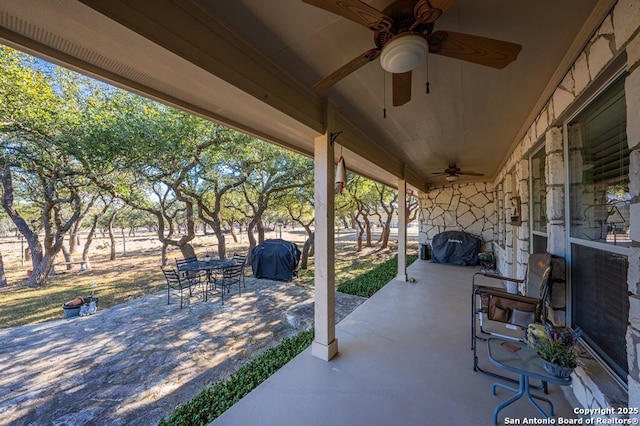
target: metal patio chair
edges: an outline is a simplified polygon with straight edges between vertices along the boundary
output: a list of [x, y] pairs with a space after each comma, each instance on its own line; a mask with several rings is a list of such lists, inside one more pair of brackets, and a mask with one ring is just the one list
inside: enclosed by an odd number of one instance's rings
[[229, 292], [232, 286], [236, 284], [238, 285], [238, 295], [241, 295], [241, 288], [244, 265], [242, 264], [234, 264], [234, 265], [224, 268], [222, 275], [222, 279], [219, 280], [217, 284], [220, 288], [221, 298], [221, 303], [224, 304], [224, 298], [225, 292]]
[[245, 270], [247, 263], [247, 256], [245, 255], [241, 255], [237, 253], [233, 253], [232, 260], [237, 264], [243, 265], [241, 278], [241, 282], [243, 289], [245, 286]]
[[183, 306], [183, 290], [189, 290], [189, 295], [192, 295], [191, 288], [193, 284], [189, 279], [182, 279], [179, 272], [173, 268], [163, 268], [162, 270], [164, 275], [167, 282], [167, 304], [170, 304], [170, 295], [172, 290], [179, 292], [180, 296], [180, 308], [184, 307]]
[[[537, 253], [529, 256], [526, 278], [522, 279], [503, 276], [488, 272], [478, 272], [473, 275], [471, 350], [473, 350], [474, 366], [474, 371], [479, 371], [492, 376], [502, 378], [506, 377], [482, 369], [478, 366], [477, 345], [478, 340], [484, 341], [491, 337], [521, 341], [525, 341], [527, 328], [531, 323], [546, 323], [546, 309], [545, 304], [550, 292], [551, 280], [551, 255], [546, 253]], [[476, 277], [483, 277], [499, 281], [515, 283], [519, 285], [525, 283], [526, 295], [510, 293], [504, 287], [481, 285], [476, 284]]]

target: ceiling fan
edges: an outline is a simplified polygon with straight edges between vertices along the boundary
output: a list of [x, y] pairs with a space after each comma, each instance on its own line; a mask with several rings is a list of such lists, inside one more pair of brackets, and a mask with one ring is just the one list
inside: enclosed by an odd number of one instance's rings
[[313, 86], [313, 90], [318, 93], [323, 92], [359, 68], [379, 57], [383, 70], [393, 73], [393, 106], [403, 105], [411, 99], [411, 71], [424, 61], [427, 52], [500, 69], [505, 67], [516, 59], [522, 47], [513, 43], [450, 31], [433, 31], [435, 21], [458, 0], [397, 0], [381, 11], [359, 0], [302, 0], [303, 2], [336, 14], [367, 27], [373, 31], [375, 47], [361, 54]]
[[440, 172], [434, 172], [433, 175], [444, 175], [446, 180], [450, 182], [455, 182], [460, 175], [478, 176], [482, 176], [484, 174], [471, 171], [463, 171], [458, 167], [457, 167], [455, 163], [451, 163], [444, 171]]

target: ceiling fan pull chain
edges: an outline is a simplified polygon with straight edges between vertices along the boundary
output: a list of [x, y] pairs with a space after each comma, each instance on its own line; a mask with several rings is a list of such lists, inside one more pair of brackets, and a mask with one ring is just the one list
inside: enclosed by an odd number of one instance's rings
[[384, 70], [383, 70], [382, 76], [383, 74], [383, 118], [387, 118], [386, 109], [386, 74]]
[[429, 72], [428, 53], [425, 58], [426, 79], [426, 94], [428, 94], [430, 93], [429, 80]]

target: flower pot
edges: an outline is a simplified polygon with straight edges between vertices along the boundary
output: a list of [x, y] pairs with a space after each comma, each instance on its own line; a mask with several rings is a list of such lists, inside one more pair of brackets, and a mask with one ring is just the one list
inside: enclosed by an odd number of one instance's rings
[[95, 313], [99, 301], [99, 297], [89, 296], [84, 297], [78, 297], [73, 300], [68, 302], [63, 305], [63, 310], [65, 318], [67, 319], [80, 316], [84, 307], [85, 313], [93, 301], [95, 305], [91, 311], [82, 315]]
[[70, 306], [66, 304], [63, 305], [63, 310], [65, 318], [67, 319], [75, 317], [78, 317], [80, 312], [81, 306]]
[[566, 378], [570, 377], [571, 373], [573, 372], [574, 368], [570, 367], [562, 367], [543, 359], [542, 360], [544, 369], [550, 374], [562, 378]]

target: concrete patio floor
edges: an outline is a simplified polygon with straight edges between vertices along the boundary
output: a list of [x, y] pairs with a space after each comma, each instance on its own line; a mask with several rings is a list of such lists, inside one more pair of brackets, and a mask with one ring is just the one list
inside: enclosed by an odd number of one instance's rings
[[[470, 292], [472, 275], [479, 268], [444, 265], [418, 260], [409, 269], [409, 276], [416, 279], [416, 283], [392, 281], [338, 324], [336, 332], [339, 343], [339, 355], [328, 363], [313, 357], [309, 348], [301, 354], [216, 420], [213, 425], [453, 425], [491, 425], [494, 407], [514, 394], [500, 389], [495, 397], [491, 392], [491, 385], [497, 380], [473, 370], [472, 353], [470, 349]], [[505, 425], [507, 418], [524, 423], [524, 418], [542, 420], [540, 415], [526, 400], [522, 399], [500, 412], [499, 422]], [[548, 398], [553, 401], [556, 417], [575, 418], [572, 405], [567, 401], [561, 388], [550, 385]], [[496, 370], [487, 360], [485, 346], [481, 345], [480, 366]]]

